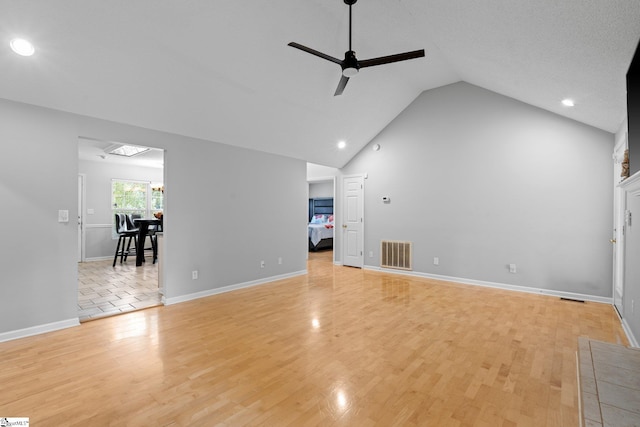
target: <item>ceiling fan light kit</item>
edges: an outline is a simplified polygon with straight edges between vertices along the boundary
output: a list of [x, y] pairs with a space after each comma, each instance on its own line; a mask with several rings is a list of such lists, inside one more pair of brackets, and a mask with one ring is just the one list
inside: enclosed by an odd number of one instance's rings
[[358, 0], [343, 0], [349, 7], [349, 50], [345, 52], [345, 59], [341, 60], [295, 42], [292, 42], [287, 45], [340, 65], [342, 70], [342, 75], [334, 95], [337, 96], [342, 94], [349, 79], [357, 74], [361, 68], [385, 64], [423, 57], [425, 56], [424, 49], [386, 56], [358, 61], [356, 54], [352, 49], [352, 6]]

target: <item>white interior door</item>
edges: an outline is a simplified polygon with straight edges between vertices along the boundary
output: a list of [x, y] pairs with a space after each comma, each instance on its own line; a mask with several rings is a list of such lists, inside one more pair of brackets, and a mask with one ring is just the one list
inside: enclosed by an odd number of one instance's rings
[[363, 190], [364, 180], [362, 175], [345, 177], [343, 183], [343, 219], [342, 230], [343, 234], [342, 239], [343, 245], [343, 265], [362, 268], [364, 263], [363, 247], [364, 243], [363, 229], [364, 225]]
[[611, 241], [613, 245], [613, 298], [614, 306], [617, 310], [620, 316], [624, 318], [623, 308], [624, 286], [624, 261], [625, 215], [626, 203], [625, 192], [617, 186], [621, 180], [622, 162], [627, 144], [626, 145], [626, 134], [623, 140], [617, 142], [613, 157], [614, 159], [614, 226], [613, 235]]

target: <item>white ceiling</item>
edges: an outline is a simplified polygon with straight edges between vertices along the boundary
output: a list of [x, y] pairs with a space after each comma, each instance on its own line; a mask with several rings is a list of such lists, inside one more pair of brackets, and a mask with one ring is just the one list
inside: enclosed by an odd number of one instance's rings
[[[423, 91], [462, 80], [614, 133], [625, 116], [625, 75], [640, 35], [640, 0], [362, 0], [353, 6], [353, 47], [360, 60], [424, 48], [426, 58], [364, 69], [350, 81], [342, 96], [333, 97], [340, 75], [339, 66], [287, 46], [292, 40], [341, 59], [347, 49], [348, 7], [340, 0], [273, 0], [269, 1], [203, 0], [0, 0], [0, 97], [129, 124], [280, 154], [334, 167], [343, 166]], [[29, 38], [36, 46], [36, 55], [27, 58], [16, 55], [7, 46], [11, 37]], [[559, 103], [565, 97], [574, 98], [577, 106], [569, 110]], [[336, 148], [336, 141], [343, 139], [349, 144], [343, 152]]]

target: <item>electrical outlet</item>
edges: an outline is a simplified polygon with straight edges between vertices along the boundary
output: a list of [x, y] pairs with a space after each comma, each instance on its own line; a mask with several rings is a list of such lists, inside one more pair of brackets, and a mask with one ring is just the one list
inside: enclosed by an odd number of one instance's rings
[[514, 273], [514, 275], [517, 271], [516, 264], [509, 264], [509, 271], [510, 273]]
[[369, 251], [369, 258], [373, 258], [373, 251]]
[[438, 264], [439, 266], [439, 257], [434, 257], [433, 260], [433, 264], [437, 266]]
[[282, 257], [279, 257], [278, 259], [278, 263], [280, 266], [283, 262]]
[[634, 312], [634, 301], [632, 298], [631, 303], [631, 311], [633, 315]]
[[194, 280], [198, 279], [198, 270], [194, 270], [193, 272], [192, 270], [192, 280]]
[[265, 268], [265, 262], [263, 259], [260, 264], [261, 269], [262, 268]]

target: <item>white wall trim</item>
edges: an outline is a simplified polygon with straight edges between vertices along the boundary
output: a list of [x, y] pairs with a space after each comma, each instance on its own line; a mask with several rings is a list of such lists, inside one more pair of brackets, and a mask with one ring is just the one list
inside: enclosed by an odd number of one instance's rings
[[87, 177], [85, 173], [79, 173], [78, 176], [79, 180], [78, 182], [80, 187], [78, 193], [78, 206], [79, 226], [80, 230], [79, 235], [79, 261], [81, 262], [85, 261], [86, 251], [86, 223], [85, 225], [86, 217], [86, 183]]
[[501, 283], [482, 281], [471, 279], [447, 276], [416, 272], [401, 271], [373, 266], [365, 266], [364, 268], [368, 270], [373, 270], [388, 273], [413, 276], [470, 285], [480, 286], [520, 292], [545, 295], [600, 303], [613, 304], [612, 297], [604, 297], [546, 289], [513, 285]]
[[232, 291], [256, 286], [269, 283], [276, 281], [298, 276], [307, 274], [307, 269], [299, 271], [266, 278], [227, 286], [224, 287], [211, 289], [181, 296], [168, 298], [163, 298], [164, 305], [171, 305], [211, 296]]
[[27, 337], [64, 329], [81, 325], [78, 317], [71, 319], [39, 325], [17, 330], [0, 333], [0, 342], [8, 341]]
[[630, 177], [621, 182], [619, 186], [625, 190], [626, 192], [635, 196], [640, 196], [640, 170]]
[[113, 256], [102, 256], [100, 257], [95, 257], [85, 258], [84, 262], [102, 261], [105, 260], [112, 260], [113, 258]]
[[637, 340], [634, 335], [626, 320], [627, 319], [621, 319], [621, 323], [624, 331], [628, 339], [631, 346], [636, 348], [640, 347]]

